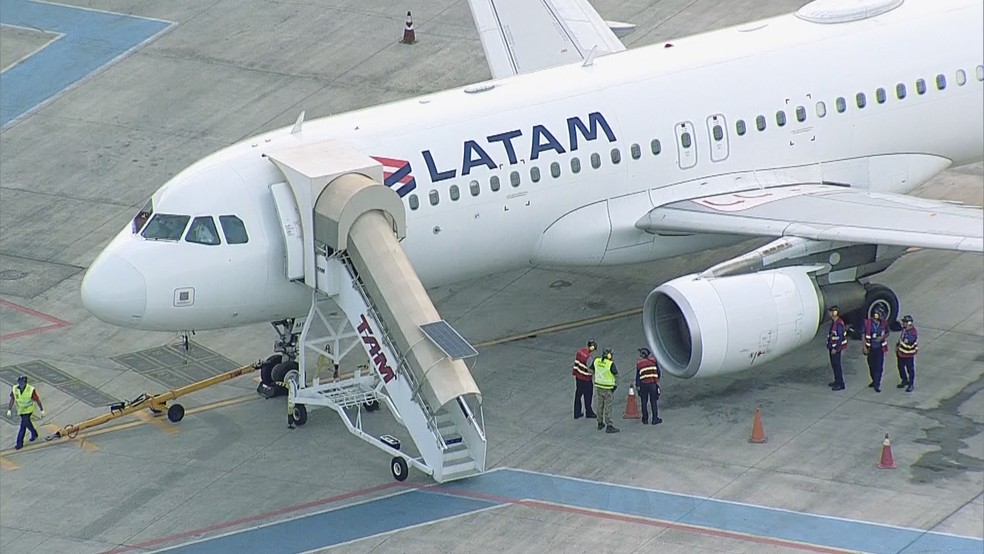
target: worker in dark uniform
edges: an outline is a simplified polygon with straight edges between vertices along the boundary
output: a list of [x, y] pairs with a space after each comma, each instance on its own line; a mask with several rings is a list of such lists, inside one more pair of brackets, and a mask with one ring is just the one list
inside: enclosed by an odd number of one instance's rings
[[572, 371], [576, 385], [574, 397], [574, 418], [578, 419], [584, 415], [588, 418], [597, 418], [592, 408], [593, 392], [593, 371], [590, 357], [597, 347], [595, 340], [589, 340], [585, 346], [578, 349], [576, 353]]
[[897, 387], [906, 389], [906, 393], [914, 391], [915, 369], [915, 358], [918, 351], [918, 334], [911, 315], [905, 315], [901, 321], [903, 326], [896, 349], [897, 361], [897, 365], [901, 382]]
[[835, 391], [844, 390], [845, 386], [841, 362], [841, 353], [847, 348], [848, 342], [846, 327], [843, 320], [839, 316], [839, 309], [837, 305], [829, 307], [829, 314], [831, 319], [831, 323], [828, 331], [827, 346], [834, 380], [829, 385], [831, 389]]
[[44, 408], [34, 387], [28, 384], [26, 376], [22, 375], [17, 378], [17, 384], [13, 386], [9, 398], [8, 409], [6, 413], [8, 418], [12, 416], [12, 411], [15, 405], [17, 413], [20, 417], [20, 427], [16, 438], [15, 449], [23, 449], [23, 443], [26, 432], [31, 431], [30, 442], [36, 441], [38, 433], [32, 422], [32, 418], [36, 403], [40, 412], [39, 416], [44, 417]]
[[881, 391], [881, 381], [883, 372], [884, 356], [888, 349], [888, 325], [884, 320], [885, 315], [880, 308], [875, 308], [871, 318], [864, 320], [864, 343], [863, 352], [866, 356], [871, 380], [868, 386], [874, 389], [876, 393]]
[[613, 426], [612, 414], [614, 393], [617, 386], [617, 378], [618, 372], [613, 361], [613, 353], [611, 349], [605, 349], [601, 357], [595, 359], [593, 364], [595, 389], [594, 396], [596, 400], [595, 412], [598, 416], [598, 430], [605, 429], [607, 433], [619, 433], [619, 429]]
[[642, 411], [642, 424], [649, 424], [649, 409], [651, 406], [653, 426], [663, 422], [658, 416], [657, 402], [660, 392], [659, 384], [661, 373], [655, 358], [647, 347], [643, 347], [638, 350], [640, 356], [636, 364], [636, 385], [640, 395]]

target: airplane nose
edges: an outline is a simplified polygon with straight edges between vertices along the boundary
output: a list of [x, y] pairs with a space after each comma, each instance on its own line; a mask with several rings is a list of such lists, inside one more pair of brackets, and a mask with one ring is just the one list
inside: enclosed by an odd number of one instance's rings
[[123, 258], [113, 253], [96, 259], [85, 274], [81, 287], [81, 296], [84, 307], [97, 318], [105, 322], [120, 326], [134, 326], [139, 324], [146, 311], [147, 297], [146, 283], [142, 274]]

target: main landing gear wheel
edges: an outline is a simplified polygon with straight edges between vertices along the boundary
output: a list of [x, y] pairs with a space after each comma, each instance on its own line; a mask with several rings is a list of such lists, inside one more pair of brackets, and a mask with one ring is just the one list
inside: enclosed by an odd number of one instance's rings
[[408, 475], [408, 466], [406, 461], [401, 457], [393, 457], [391, 464], [391, 471], [394, 478], [398, 481], [403, 481], [407, 479]]
[[306, 406], [302, 404], [296, 404], [293, 409], [293, 414], [294, 423], [299, 426], [303, 425], [307, 422], [308, 416]]
[[863, 314], [864, 318], [871, 318], [876, 308], [887, 314], [885, 320], [889, 323], [891, 330], [897, 332], [901, 330], [901, 326], [898, 321], [900, 316], [900, 303], [896, 294], [889, 288], [883, 285], [877, 284], [871, 284], [867, 289]]
[[183, 418], [185, 414], [185, 410], [181, 404], [172, 404], [167, 411], [167, 416], [168, 420], [174, 423], [180, 422]]

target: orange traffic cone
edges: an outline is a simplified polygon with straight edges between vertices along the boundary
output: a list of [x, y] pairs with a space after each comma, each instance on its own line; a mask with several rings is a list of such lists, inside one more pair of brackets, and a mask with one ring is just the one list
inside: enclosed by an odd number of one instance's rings
[[627, 403], [625, 411], [623, 415], [623, 419], [642, 419], [636, 401], [636, 396], [634, 387], [630, 385], [627, 399]]
[[748, 441], [751, 443], [764, 443], [768, 441], [764, 431], [761, 416], [761, 410], [757, 407], [754, 414], [753, 425], [752, 431]]
[[886, 433], [883, 443], [880, 461], [877, 463], [877, 467], [883, 469], [895, 469], [896, 467], [893, 456], [888, 433]]
[[401, 42], [405, 44], [415, 44], [415, 33], [411, 14], [408, 10], [404, 33]]

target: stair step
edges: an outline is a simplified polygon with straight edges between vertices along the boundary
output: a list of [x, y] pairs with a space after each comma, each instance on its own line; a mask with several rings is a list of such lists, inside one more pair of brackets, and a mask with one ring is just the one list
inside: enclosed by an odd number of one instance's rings
[[452, 461], [459, 460], [468, 459], [474, 461], [468, 449], [462, 449], [458, 450], [450, 451], [445, 451], [443, 458], [445, 464]]
[[467, 462], [446, 466], [444, 467], [443, 476], [446, 478], [454, 474], [460, 474], [475, 470], [475, 464], [473, 460], [468, 460]]

